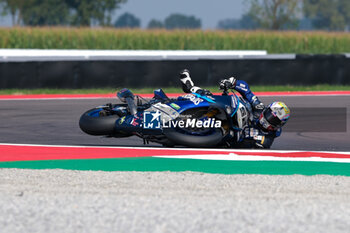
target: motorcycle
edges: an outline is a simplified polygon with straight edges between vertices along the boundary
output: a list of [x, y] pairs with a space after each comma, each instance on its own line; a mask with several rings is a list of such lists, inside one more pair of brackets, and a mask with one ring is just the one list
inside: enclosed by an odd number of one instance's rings
[[134, 94], [128, 89], [124, 88], [116, 94], [122, 103], [118, 104], [109, 103], [86, 111], [81, 117], [79, 123], [81, 130], [90, 135], [113, 137], [118, 138], [123, 137], [127, 137], [135, 135], [143, 139], [144, 144], [151, 142], [159, 143], [165, 146], [210, 147], [233, 147], [240, 140], [241, 132], [249, 123], [253, 119], [252, 108], [250, 104], [241, 97], [239, 97], [233, 92], [230, 94], [228, 89], [224, 89], [221, 95], [203, 95], [195, 93], [185, 94], [174, 99], [168, 98], [162, 89], [155, 90], [153, 98], [148, 100]]

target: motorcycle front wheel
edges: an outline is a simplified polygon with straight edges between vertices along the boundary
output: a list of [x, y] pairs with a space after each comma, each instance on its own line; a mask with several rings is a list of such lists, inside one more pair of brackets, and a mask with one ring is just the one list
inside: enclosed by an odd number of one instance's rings
[[79, 124], [81, 130], [88, 134], [97, 136], [100, 135], [110, 136], [117, 137], [122, 137], [131, 136], [128, 134], [124, 134], [120, 132], [116, 132], [115, 129], [115, 125], [116, 121], [120, 118], [120, 116], [116, 114], [106, 114], [105, 110], [101, 108], [95, 108], [87, 111], [80, 117]]
[[[172, 142], [177, 145], [181, 145], [189, 147], [214, 147], [218, 145], [222, 141], [223, 137], [223, 133], [221, 128], [210, 128], [204, 129], [190, 128], [186, 129], [182, 128], [168, 128], [163, 130], [164, 135]], [[200, 119], [205, 116], [208, 112], [208, 108], [198, 108], [192, 109], [186, 111], [181, 114], [185, 116], [188, 115], [193, 116], [190, 118], [194, 119], [195, 118]], [[181, 117], [177, 120], [186, 120], [186, 117]]]

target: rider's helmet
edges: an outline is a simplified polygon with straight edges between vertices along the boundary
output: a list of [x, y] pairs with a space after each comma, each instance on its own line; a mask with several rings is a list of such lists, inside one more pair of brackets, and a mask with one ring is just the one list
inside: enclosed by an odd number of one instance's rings
[[264, 109], [259, 118], [259, 123], [261, 127], [265, 130], [269, 131], [273, 131], [278, 129], [282, 127], [288, 120], [290, 116], [290, 109], [282, 102], [272, 102], [268, 107]]

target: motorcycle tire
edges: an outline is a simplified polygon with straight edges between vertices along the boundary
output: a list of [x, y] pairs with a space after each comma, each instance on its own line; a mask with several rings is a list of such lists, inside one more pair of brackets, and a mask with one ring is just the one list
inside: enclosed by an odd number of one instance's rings
[[223, 135], [221, 130], [219, 129], [215, 129], [212, 134], [199, 136], [195, 135], [192, 135], [184, 134], [180, 132], [175, 129], [165, 129], [167, 130], [163, 130], [164, 135], [172, 142], [177, 145], [180, 145], [190, 147], [212, 147], [216, 146], [222, 141]]
[[[87, 111], [80, 117], [79, 124], [81, 130], [88, 134], [92, 135], [96, 135], [117, 136], [115, 130], [115, 125], [116, 121], [120, 118], [118, 115], [98, 116], [92, 116], [92, 113], [97, 111], [96, 107]], [[122, 136], [127, 136], [125, 135], [119, 135]]]
[[[220, 128], [213, 129], [212, 132], [203, 132], [203, 134], [199, 134], [197, 135], [191, 134], [191, 130], [186, 132], [180, 129], [174, 128], [168, 128], [163, 130], [164, 135], [168, 138], [168, 140], [174, 144], [179, 145], [190, 147], [215, 147], [221, 142], [223, 138], [223, 134]], [[196, 108], [187, 110], [182, 113], [184, 115], [190, 115], [194, 118], [200, 118], [208, 112], [208, 107], [202, 108]]]

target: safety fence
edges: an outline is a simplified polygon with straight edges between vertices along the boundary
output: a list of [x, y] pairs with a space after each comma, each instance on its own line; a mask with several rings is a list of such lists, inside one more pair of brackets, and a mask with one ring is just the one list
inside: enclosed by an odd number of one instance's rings
[[216, 85], [220, 79], [232, 76], [242, 79], [254, 85], [299, 85], [332, 84], [339, 85], [350, 84], [350, 54], [323, 55], [281, 54], [276, 55], [268, 54], [264, 51], [139, 51], [132, 51], [74, 50], [0, 50], [0, 88], [85, 88], [122, 87], [166, 87], [179, 85], [178, 74], [180, 70], [186, 68], [190, 70], [193, 79], [197, 85], [208, 86]]

